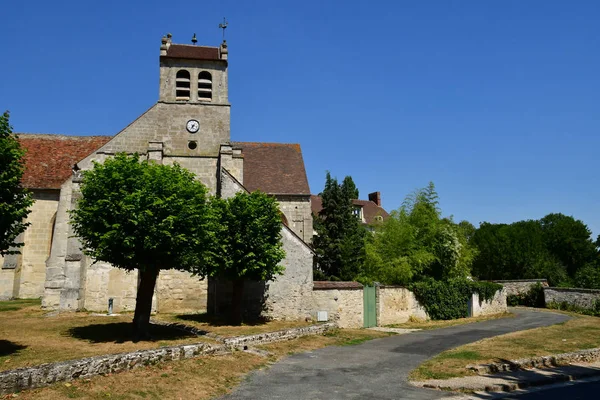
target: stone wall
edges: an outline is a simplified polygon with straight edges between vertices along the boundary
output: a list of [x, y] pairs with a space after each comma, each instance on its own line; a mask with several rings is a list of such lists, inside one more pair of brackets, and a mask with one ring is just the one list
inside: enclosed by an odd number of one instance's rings
[[539, 283], [544, 287], [548, 287], [548, 283], [546, 279], [528, 279], [524, 280], [496, 280], [492, 282], [500, 284], [505, 288], [507, 296], [510, 295], [515, 295], [519, 294], [526, 293], [534, 286]]
[[553, 303], [565, 303], [584, 308], [592, 308], [596, 300], [600, 299], [600, 290], [589, 289], [544, 287], [544, 291], [545, 301], [546, 305]]
[[498, 314], [508, 312], [507, 303], [507, 290], [505, 289], [497, 291], [492, 300], [480, 300], [479, 293], [473, 293], [472, 298], [469, 304], [469, 316], [474, 317]]
[[376, 288], [377, 300], [377, 325], [382, 326], [407, 322], [411, 316], [423, 320], [430, 319], [425, 310], [416, 299], [413, 292], [405, 288], [396, 286], [379, 286]]
[[[323, 289], [315, 287], [312, 293], [313, 305], [314, 313], [313, 317], [316, 318], [317, 311], [327, 311], [329, 320], [336, 323], [340, 328], [358, 328], [363, 327], [364, 314], [363, 303], [363, 289], [361, 284], [350, 288], [339, 285], [338, 289], [334, 286]], [[334, 284], [337, 282], [330, 282]]]
[[44, 288], [46, 261], [49, 257], [51, 244], [54, 220], [58, 205], [59, 195], [59, 190], [32, 190], [35, 201], [27, 218], [27, 222], [31, 224], [24, 233], [21, 240], [26, 244], [20, 248], [21, 255], [10, 256], [17, 260], [15, 269], [5, 269], [4, 258], [0, 257], [0, 281], [0, 298], [6, 299], [11, 298], [40, 298], [44, 292]]
[[286, 218], [288, 226], [301, 238], [307, 243], [312, 242], [313, 230], [313, 223], [310, 199], [310, 195], [305, 196], [293, 195], [277, 195], [276, 198], [279, 203], [280, 209]]

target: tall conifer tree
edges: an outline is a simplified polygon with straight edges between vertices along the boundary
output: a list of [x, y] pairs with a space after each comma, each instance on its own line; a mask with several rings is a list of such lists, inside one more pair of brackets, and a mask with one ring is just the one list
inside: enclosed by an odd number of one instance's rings
[[314, 224], [317, 235], [312, 242], [316, 254], [315, 259], [315, 279], [351, 281], [360, 275], [363, 266], [365, 254], [364, 244], [366, 231], [361, 222], [355, 214], [352, 200], [358, 198], [358, 191], [351, 177], [347, 176], [341, 185], [327, 172], [324, 190], [321, 194], [322, 204], [322, 210], [314, 220]]

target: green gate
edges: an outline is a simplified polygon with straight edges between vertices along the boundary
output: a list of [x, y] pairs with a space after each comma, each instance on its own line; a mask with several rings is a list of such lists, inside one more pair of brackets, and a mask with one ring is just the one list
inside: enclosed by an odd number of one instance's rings
[[376, 315], [376, 288], [371, 286], [364, 286], [363, 296], [364, 318], [364, 328], [373, 327], [377, 326]]

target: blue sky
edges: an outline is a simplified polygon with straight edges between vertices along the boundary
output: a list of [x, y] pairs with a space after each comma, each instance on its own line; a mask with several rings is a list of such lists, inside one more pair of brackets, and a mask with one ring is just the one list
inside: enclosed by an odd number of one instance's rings
[[504, 222], [541, 217], [550, 212], [561, 212], [583, 220], [597, 236], [600, 232], [600, 158], [600, 1], [353, 1], [147, 1], [43, 1], [9, 2], [2, 6], [0, 65], [0, 109], [9, 109], [15, 131], [80, 135], [113, 135], [153, 104], [158, 98], [158, 61], [160, 38], [169, 31], [177, 43], [188, 43], [194, 31], [201, 44], [217, 46], [222, 37], [218, 25], [226, 15], [228, 22], [230, 92], [233, 140], [301, 143], [312, 192], [322, 191], [326, 169], [339, 178], [352, 175], [364, 198], [371, 191], [381, 191], [385, 209], [396, 209], [408, 193], [433, 181], [440, 195], [443, 213], [458, 220]]

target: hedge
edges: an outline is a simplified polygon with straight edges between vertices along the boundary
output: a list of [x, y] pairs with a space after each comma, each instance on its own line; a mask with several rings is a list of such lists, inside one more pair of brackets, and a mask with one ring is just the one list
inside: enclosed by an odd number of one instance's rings
[[425, 309], [432, 320], [447, 320], [468, 317], [468, 304], [473, 293], [478, 293], [481, 301], [488, 301], [492, 299], [497, 291], [501, 290], [502, 286], [498, 284], [490, 282], [481, 282], [471, 281], [464, 279], [455, 279], [446, 281], [439, 281], [431, 280], [414, 283], [410, 287], [418, 301]]

